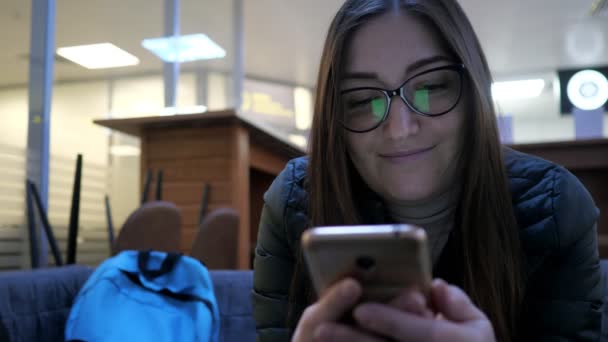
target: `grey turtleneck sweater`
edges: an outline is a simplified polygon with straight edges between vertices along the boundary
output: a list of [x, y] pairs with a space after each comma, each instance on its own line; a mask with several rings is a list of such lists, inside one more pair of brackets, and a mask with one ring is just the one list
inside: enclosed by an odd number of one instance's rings
[[447, 192], [430, 201], [420, 202], [412, 202], [386, 203], [388, 211], [392, 218], [398, 222], [402, 223], [415, 225], [425, 229], [427, 235], [429, 248], [433, 265], [437, 263], [442, 251], [446, 244], [450, 233], [454, 225], [454, 217], [456, 206], [456, 196], [455, 192]]

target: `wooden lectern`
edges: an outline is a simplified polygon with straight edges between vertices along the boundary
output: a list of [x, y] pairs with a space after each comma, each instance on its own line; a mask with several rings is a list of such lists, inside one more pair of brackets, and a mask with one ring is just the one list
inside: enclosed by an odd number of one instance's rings
[[[97, 124], [125, 133], [140, 137], [142, 146], [141, 165], [142, 184], [147, 170], [164, 169], [163, 199], [174, 203], [181, 209], [183, 217], [181, 251], [189, 254], [198, 227], [199, 209], [204, 183], [211, 183], [209, 210], [220, 207], [231, 207], [240, 214], [238, 259], [239, 268], [244, 269], [250, 268], [250, 257], [256, 239], [260, 213], [263, 205], [263, 194], [289, 159], [303, 155], [304, 151], [267, 129], [261, 128], [241, 118], [232, 110], [186, 115], [162, 116], [108, 120], [95, 120]], [[514, 145], [512, 148], [547, 159], [564, 166], [574, 173], [590, 191], [602, 213], [598, 225], [600, 256], [608, 258], [608, 221], [606, 217], [608, 210], [608, 139]]]
[[251, 253], [256, 239], [260, 213], [263, 206], [263, 195], [273, 180], [284, 167], [287, 161], [304, 154], [303, 150], [267, 129], [263, 129], [240, 117], [232, 110], [196, 114], [101, 120], [93, 121], [105, 127], [141, 138], [141, 171], [142, 187], [147, 169], [163, 170], [163, 200], [175, 203], [182, 212], [182, 230], [181, 252], [189, 253], [198, 228], [199, 213], [204, 184], [208, 182], [211, 186], [209, 201], [209, 211], [221, 207], [232, 207], [240, 214], [238, 253], [238, 264], [240, 269], [247, 269], [251, 267]]

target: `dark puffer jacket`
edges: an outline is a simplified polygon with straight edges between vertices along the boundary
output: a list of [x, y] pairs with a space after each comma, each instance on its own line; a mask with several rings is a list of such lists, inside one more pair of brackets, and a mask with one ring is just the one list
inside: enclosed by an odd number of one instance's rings
[[[541, 159], [506, 149], [505, 159], [516, 218], [520, 231], [520, 237], [525, 256], [527, 279], [526, 314], [522, 322], [525, 327], [525, 340], [550, 341], [598, 341], [601, 327], [602, 283], [597, 245], [596, 224], [599, 213], [590, 195], [581, 183], [566, 169]], [[261, 342], [288, 341], [292, 332], [286, 326], [288, 292], [299, 248], [300, 236], [307, 224], [307, 205], [308, 197], [303, 185], [306, 176], [307, 158], [300, 158], [290, 161], [265, 194], [265, 204], [261, 218], [254, 265], [254, 287], [253, 292], [254, 316], [257, 326], [257, 339]], [[453, 240], [451, 235], [444, 252], [449, 250]], [[379, 204], [369, 210], [383, 210]], [[442, 255], [439, 262], [440, 266], [446, 258]]]

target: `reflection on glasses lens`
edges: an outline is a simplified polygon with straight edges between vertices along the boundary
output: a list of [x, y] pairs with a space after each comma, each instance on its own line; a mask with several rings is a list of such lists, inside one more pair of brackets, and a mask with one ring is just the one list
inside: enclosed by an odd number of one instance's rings
[[[461, 69], [454, 67], [447, 67], [444, 69], [440, 69], [418, 75], [408, 80], [398, 91], [399, 95], [415, 113], [427, 116], [435, 116], [444, 114], [453, 109], [460, 99], [461, 89]], [[356, 88], [342, 92], [341, 96], [343, 124], [347, 129], [357, 132], [361, 132], [374, 129], [388, 116], [389, 106], [395, 98], [389, 98], [389, 91], [378, 88]]]
[[377, 125], [382, 121], [387, 111], [388, 98], [382, 90], [363, 89], [342, 94], [344, 122], [347, 128], [354, 130], [364, 130]]
[[404, 85], [403, 92], [408, 102], [419, 112], [426, 115], [437, 115], [442, 114], [451, 109], [458, 100], [460, 93], [460, 75], [458, 71], [446, 69], [447, 70], [439, 70], [421, 75], [410, 80]]

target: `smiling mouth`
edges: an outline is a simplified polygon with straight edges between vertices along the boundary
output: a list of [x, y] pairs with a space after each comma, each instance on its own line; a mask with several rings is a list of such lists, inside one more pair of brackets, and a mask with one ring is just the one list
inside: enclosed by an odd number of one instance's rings
[[380, 153], [379, 156], [384, 158], [391, 159], [398, 159], [418, 156], [423, 154], [435, 148], [435, 146], [430, 146], [432, 147], [416, 149], [412, 150], [395, 152], [391, 153]]

